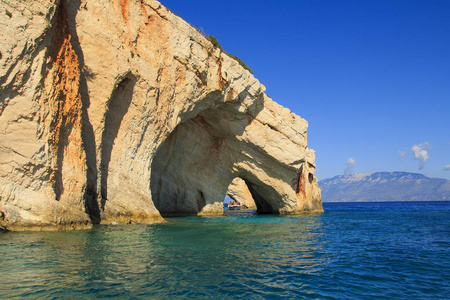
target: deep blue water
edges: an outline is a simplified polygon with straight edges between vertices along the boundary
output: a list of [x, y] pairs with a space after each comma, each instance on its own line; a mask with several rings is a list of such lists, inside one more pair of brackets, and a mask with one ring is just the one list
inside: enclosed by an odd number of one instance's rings
[[232, 299], [236, 298], [265, 299], [281, 298], [334, 299], [450, 299], [450, 202], [409, 202], [405, 203], [324, 203], [326, 213], [294, 216], [255, 215], [243, 212], [223, 217], [191, 217], [170, 219], [167, 224], [140, 226], [98, 226], [91, 230], [63, 232], [0, 233], [0, 298], [65, 299], [117, 298], [166, 299], [182, 298], [191, 299]]

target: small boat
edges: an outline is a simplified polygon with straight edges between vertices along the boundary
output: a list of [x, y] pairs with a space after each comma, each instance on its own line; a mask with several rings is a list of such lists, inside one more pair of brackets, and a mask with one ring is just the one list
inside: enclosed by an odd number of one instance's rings
[[235, 201], [230, 201], [228, 204], [228, 209], [231, 210], [240, 210], [241, 208], [241, 206], [239, 202]]

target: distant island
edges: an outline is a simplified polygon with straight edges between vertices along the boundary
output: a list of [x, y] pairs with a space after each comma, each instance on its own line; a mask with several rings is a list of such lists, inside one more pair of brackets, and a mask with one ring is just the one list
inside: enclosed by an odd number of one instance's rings
[[450, 180], [438, 178], [430, 178], [422, 174], [403, 172], [375, 172], [373, 173], [354, 173], [347, 175], [341, 175], [319, 181], [319, 185], [322, 190], [322, 198], [323, 202], [364, 202], [387, 201], [450, 201]]

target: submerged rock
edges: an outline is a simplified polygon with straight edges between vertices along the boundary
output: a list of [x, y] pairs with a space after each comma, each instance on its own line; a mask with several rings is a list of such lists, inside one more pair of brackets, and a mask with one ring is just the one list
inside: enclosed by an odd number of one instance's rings
[[164, 215], [191, 214], [221, 214], [223, 209], [222, 202], [233, 179], [242, 178], [260, 212], [287, 214], [322, 210], [320, 193], [315, 176], [314, 151], [307, 148], [307, 121], [272, 101], [264, 92], [265, 87], [237, 62], [217, 48], [194, 28], [156, 1], [47, 1], [2, 3], [10, 14], [0, 14], [0, 128], [2, 135], [0, 141], [0, 226], [9, 230], [86, 228], [95, 223], [147, 223], [163, 221]]

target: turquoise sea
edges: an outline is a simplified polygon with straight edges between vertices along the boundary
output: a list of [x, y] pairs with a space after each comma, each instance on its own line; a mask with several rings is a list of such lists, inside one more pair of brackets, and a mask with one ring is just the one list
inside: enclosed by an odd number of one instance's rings
[[219, 217], [190, 217], [169, 219], [167, 224], [136, 226], [101, 225], [90, 230], [63, 232], [0, 232], [0, 299], [91, 299], [106, 298], [129, 299], [275, 299], [279, 298], [298, 299], [450, 299], [450, 202], [409, 202], [405, 203], [324, 203], [325, 213], [294, 216], [255, 215], [251, 210]]

